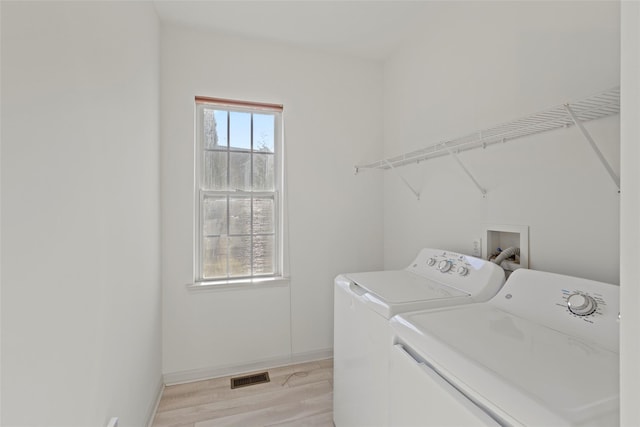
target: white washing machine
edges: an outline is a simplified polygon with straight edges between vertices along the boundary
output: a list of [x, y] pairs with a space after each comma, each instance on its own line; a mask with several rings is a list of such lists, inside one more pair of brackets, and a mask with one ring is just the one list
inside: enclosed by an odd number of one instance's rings
[[619, 426], [619, 286], [572, 277], [529, 270], [516, 270], [494, 298], [487, 302], [458, 307], [402, 314], [393, 318], [391, 324], [395, 335], [390, 357], [389, 422], [391, 426], [608, 426]]
[[422, 250], [414, 261], [405, 270], [369, 272], [339, 275], [335, 280], [334, 315], [334, 420], [336, 427], [359, 426], [384, 426], [388, 424], [389, 349], [392, 343], [392, 336], [389, 319], [396, 314], [415, 310], [464, 304], [487, 300], [496, 294], [504, 282], [504, 271], [496, 265], [484, 260], [452, 252], [427, 248]]

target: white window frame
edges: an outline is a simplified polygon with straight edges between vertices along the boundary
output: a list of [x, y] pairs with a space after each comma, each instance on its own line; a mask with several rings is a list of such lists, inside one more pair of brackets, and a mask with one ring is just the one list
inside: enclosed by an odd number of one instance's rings
[[[195, 146], [194, 203], [194, 287], [224, 287], [224, 285], [269, 284], [278, 284], [288, 282], [284, 275], [284, 208], [283, 194], [284, 172], [283, 162], [284, 156], [282, 106], [274, 104], [265, 104], [214, 98], [196, 97], [195, 108]], [[238, 195], [238, 191], [230, 189], [226, 190], [205, 190], [202, 186], [204, 162], [204, 110], [213, 107], [218, 110], [262, 114], [267, 113], [275, 115], [274, 138], [274, 170], [275, 186], [274, 191], [241, 191], [240, 194], [245, 194], [250, 198], [264, 196], [274, 197], [274, 272], [270, 274], [253, 275], [253, 270], [249, 276], [218, 278], [205, 278], [203, 270], [204, 253], [203, 249], [204, 231], [204, 222], [202, 217], [203, 201], [206, 195]], [[227, 150], [232, 142], [228, 141]]]

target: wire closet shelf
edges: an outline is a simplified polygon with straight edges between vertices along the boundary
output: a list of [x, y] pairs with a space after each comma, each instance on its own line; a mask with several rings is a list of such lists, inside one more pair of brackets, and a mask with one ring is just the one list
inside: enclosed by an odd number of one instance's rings
[[563, 104], [502, 124], [453, 139], [432, 144], [420, 149], [370, 163], [355, 166], [356, 174], [361, 169], [390, 169], [430, 159], [448, 155], [454, 155], [461, 152], [491, 145], [531, 135], [576, 125], [585, 133], [580, 123], [618, 114], [620, 110], [620, 88], [616, 87], [574, 103]]

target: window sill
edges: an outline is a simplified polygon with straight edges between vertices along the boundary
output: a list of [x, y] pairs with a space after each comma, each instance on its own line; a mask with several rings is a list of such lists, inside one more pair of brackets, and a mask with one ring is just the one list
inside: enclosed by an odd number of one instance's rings
[[185, 285], [189, 291], [200, 291], [231, 290], [252, 289], [270, 287], [277, 287], [288, 286], [290, 282], [290, 277], [279, 276], [281, 277], [258, 278], [252, 279], [238, 279], [211, 281], [196, 282]]

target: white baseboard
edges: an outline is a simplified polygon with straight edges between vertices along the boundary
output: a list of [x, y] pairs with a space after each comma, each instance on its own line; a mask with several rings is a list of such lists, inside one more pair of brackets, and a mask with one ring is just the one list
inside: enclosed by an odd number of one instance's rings
[[172, 385], [192, 382], [232, 375], [242, 374], [257, 370], [261, 370], [293, 364], [302, 363], [325, 359], [333, 357], [333, 349], [325, 349], [317, 351], [301, 353], [266, 359], [256, 361], [239, 365], [229, 365], [166, 373], [163, 376], [165, 385]]
[[156, 394], [156, 398], [154, 402], [150, 405], [147, 416], [147, 427], [152, 427], [152, 426], [164, 389], [163, 377], [160, 377], [156, 386], [157, 393]]
[[333, 357], [333, 348], [329, 348], [331, 349], [327, 349], [310, 352], [298, 353], [291, 355], [290, 360], [292, 364], [302, 363], [315, 361], [320, 360], [328, 359]]

